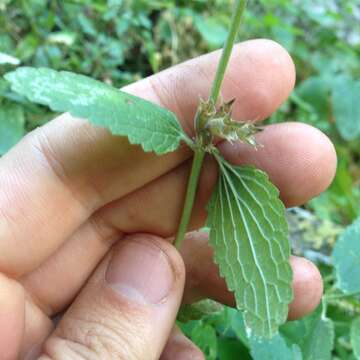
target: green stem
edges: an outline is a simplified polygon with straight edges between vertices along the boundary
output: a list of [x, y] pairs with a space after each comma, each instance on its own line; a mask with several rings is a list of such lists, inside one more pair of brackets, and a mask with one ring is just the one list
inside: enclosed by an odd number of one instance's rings
[[190, 218], [197, 188], [200, 173], [202, 166], [205, 153], [202, 149], [196, 149], [195, 154], [193, 160], [191, 172], [188, 184], [187, 189], [184, 206], [180, 223], [175, 241], [175, 247], [180, 248], [182, 242], [185, 236]]
[[334, 300], [345, 299], [351, 297], [360, 296], [360, 292], [353, 292], [355, 293], [343, 294], [337, 294], [331, 295], [333, 294], [325, 295], [324, 297], [325, 301], [330, 301]]
[[[187, 230], [191, 215], [198, 183], [199, 177], [205, 154], [205, 150], [200, 147], [196, 148], [189, 180], [182, 214], [178, 230], [175, 241], [175, 246], [179, 249], [184, 239]], [[209, 101], [216, 103], [219, 95], [226, 69], [240, 24], [241, 18], [242, 15], [246, 6], [246, 0], [237, 0], [237, 1], [231, 21], [230, 30], [226, 41], [223, 50], [217, 70], [209, 98]], [[201, 127], [196, 126], [198, 132]]]
[[213, 83], [209, 99], [215, 104], [220, 92], [221, 87], [225, 73], [235, 40], [239, 29], [242, 16], [246, 6], [246, 0], [237, 0], [236, 7], [235, 7], [231, 21], [231, 24], [228, 36], [224, 46], [220, 61], [217, 70], [214, 82]]

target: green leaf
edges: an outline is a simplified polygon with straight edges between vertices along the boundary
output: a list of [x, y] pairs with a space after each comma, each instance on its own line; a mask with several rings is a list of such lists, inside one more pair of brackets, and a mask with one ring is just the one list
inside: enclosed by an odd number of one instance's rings
[[311, 360], [328, 360], [332, 359], [331, 355], [333, 347], [334, 339], [334, 326], [332, 320], [325, 318], [323, 318], [318, 320], [311, 333], [312, 334], [307, 337], [307, 341], [304, 345], [303, 355], [304, 353], [304, 359]]
[[183, 333], [187, 336], [201, 349], [205, 356], [207, 360], [216, 360], [218, 355], [218, 343], [217, 336], [215, 328], [208, 323], [202, 320], [197, 321], [192, 321], [185, 324], [179, 323], [178, 324]]
[[360, 358], [360, 317], [358, 317], [352, 322], [351, 326], [351, 330], [350, 333], [351, 343], [355, 357], [359, 360]]
[[300, 347], [304, 360], [328, 360], [332, 359], [332, 351], [334, 344], [334, 326], [333, 322], [322, 314], [322, 306], [319, 306], [317, 310], [310, 315], [300, 320], [289, 322], [284, 325], [280, 328], [281, 335], [285, 337], [288, 343], [295, 344]]
[[202, 322], [198, 322], [193, 329], [191, 333], [191, 338], [194, 343], [202, 350], [205, 355], [207, 360], [216, 360], [217, 356], [218, 350], [217, 338], [215, 329], [211, 326]]
[[0, 80], [0, 97], [6, 96], [5, 95], [7, 92], [9, 88], [9, 83], [3, 79], [1, 77]]
[[238, 309], [244, 310], [244, 319], [248, 332], [260, 337], [272, 337], [277, 333], [278, 327], [287, 320], [288, 306], [292, 299], [292, 272], [289, 264], [290, 248], [288, 240], [288, 231], [284, 206], [278, 198], [279, 191], [271, 183], [265, 173], [252, 167], [240, 167], [232, 166], [223, 159], [218, 158], [221, 171], [217, 186], [208, 205], [208, 224], [210, 228], [210, 242], [215, 251], [215, 261], [219, 266], [221, 275], [225, 277], [229, 290], [234, 291]]
[[22, 38], [19, 42], [17, 46], [16, 51], [17, 57], [23, 61], [23, 62], [29, 60], [36, 52], [36, 51], [40, 45], [40, 38], [39, 38], [32, 33], [29, 33], [29, 34]]
[[348, 226], [344, 232], [341, 235], [334, 246], [333, 257], [334, 266], [336, 271], [337, 287], [347, 294], [352, 293], [360, 292], [360, 216], [352, 225]]
[[328, 121], [330, 104], [329, 99], [330, 88], [326, 80], [319, 76], [313, 76], [308, 78], [304, 81], [300, 83], [296, 89], [297, 94], [307, 103], [310, 104], [321, 120]]
[[360, 80], [356, 81], [347, 77], [343, 77], [334, 83], [333, 96], [333, 108], [336, 121], [336, 125], [342, 137], [346, 140], [353, 140], [360, 136], [360, 108], [359, 104], [360, 94]]
[[220, 22], [216, 19], [212, 18], [205, 18], [201, 16], [195, 16], [195, 25], [197, 29], [201, 35], [211, 46], [215, 47], [223, 45], [226, 39], [228, 32], [227, 28]]
[[13, 90], [25, 96], [31, 101], [49, 106], [53, 110], [59, 112], [70, 112], [73, 116], [87, 119], [96, 125], [108, 128], [115, 135], [127, 136], [131, 144], [140, 144], [145, 151], [152, 151], [161, 154], [176, 150], [181, 140], [186, 138], [175, 115], [171, 112], [157, 105], [116, 89], [106, 84], [82, 75], [66, 72], [60, 72], [44, 68], [36, 68], [23, 67], [5, 75], [6, 80], [10, 82]]
[[[243, 344], [250, 348], [254, 360], [272, 359], [277, 360], [330, 360], [334, 343], [334, 326], [332, 321], [324, 316], [322, 306], [319, 306], [313, 313], [300, 320], [287, 322], [279, 328], [279, 334], [269, 340], [265, 339], [260, 339], [252, 334], [248, 335], [244, 340], [245, 326], [241, 321], [237, 321], [236, 328], [232, 324], [232, 328]], [[234, 313], [233, 319], [241, 320], [240, 314]]]
[[[254, 360], [303, 360], [302, 354], [299, 347], [295, 344], [288, 346], [282, 336], [278, 334], [270, 340], [260, 339], [253, 337], [250, 338], [250, 342], [251, 354]], [[309, 360], [307, 357], [303, 359]]]
[[98, 34], [98, 32], [94, 25], [94, 22], [88, 18], [85, 14], [81, 12], [81, 13], [78, 14], [78, 21], [84, 33], [91, 36], [96, 37]]
[[23, 111], [21, 107], [16, 105], [6, 105], [0, 107], [0, 155], [5, 153], [22, 138], [25, 133], [24, 124], [25, 121]]
[[198, 320], [203, 318], [207, 316], [214, 315], [220, 313], [223, 309], [223, 305], [217, 302], [210, 299], [205, 299], [192, 304], [186, 304], [181, 306], [178, 314], [177, 319], [182, 322], [187, 322], [193, 320]]
[[241, 341], [235, 339], [220, 337], [222, 338], [218, 338], [218, 360], [234, 360], [238, 359], [245, 360], [252, 360], [248, 350]]
[[242, 343], [248, 347], [249, 347], [248, 338], [244, 321], [243, 314], [239, 311], [235, 309], [226, 308], [229, 313], [231, 317], [231, 327], [238, 339], [240, 339]]

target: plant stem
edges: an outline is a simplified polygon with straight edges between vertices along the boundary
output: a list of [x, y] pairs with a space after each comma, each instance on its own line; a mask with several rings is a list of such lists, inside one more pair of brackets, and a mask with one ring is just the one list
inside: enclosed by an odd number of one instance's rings
[[[178, 230], [175, 241], [175, 246], [179, 249], [184, 239], [187, 230], [191, 215], [199, 178], [205, 154], [205, 150], [200, 147], [197, 147], [194, 155], [190, 177], [188, 183], [184, 206]], [[226, 41], [223, 50], [212, 87], [209, 100], [215, 104], [218, 98], [225, 73], [226, 69], [240, 24], [241, 18], [242, 15], [246, 6], [246, 0], [237, 0], [231, 22], [229, 33]], [[198, 125], [195, 130], [199, 131]]]
[[179, 249], [186, 233], [191, 214], [196, 192], [198, 182], [200, 173], [202, 166], [205, 153], [202, 149], [196, 149], [192, 164], [192, 167], [187, 189], [184, 206], [180, 223], [175, 241], [175, 246]]
[[328, 301], [343, 299], [347, 299], [345, 298], [360, 296], [360, 292], [353, 292], [355, 293], [343, 294], [337, 294], [331, 295], [333, 294], [326, 295], [325, 293], [324, 299]]
[[225, 73], [235, 40], [239, 29], [242, 16], [246, 6], [247, 0], [237, 0], [236, 7], [235, 7], [231, 21], [231, 24], [228, 36], [224, 46], [220, 61], [217, 70], [215, 78], [212, 86], [211, 93], [209, 99], [214, 103], [216, 103], [218, 98], [223, 80]]

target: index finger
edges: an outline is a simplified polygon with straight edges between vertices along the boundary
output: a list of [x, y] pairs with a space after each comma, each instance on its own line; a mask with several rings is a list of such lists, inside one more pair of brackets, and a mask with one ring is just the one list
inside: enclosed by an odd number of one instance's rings
[[[178, 151], [159, 157], [144, 152], [138, 147], [132, 146], [123, 138], [111, 136], [106, 130], [93, 127], [84, 120], [71, 118], [67, 113], [30, 134], [11, 151], [0, 160], [0, 239], [0, 270], [10, 275], [18, 276], [35, 268], [52, 253], [95, 211], [108, 203], [120, 198], [176, 167], [192, 154], [183, 148]], [[294, 66], [287, 52], [274, 42], [265, 40], [254, 40], [237, 45], [234, 49], [223, 87], [223, 98], [236, 97], [238, 101], [234, 109], [234, 116], [239, 119], [266, 118], [286, 99], [294, 84]], [[220, 53], [218, 51], [187, 62], [125, 88], [129, 92], [165, 106], [177, 114], [185, 130], [190, 133], [199, 97], [207, 97]]]

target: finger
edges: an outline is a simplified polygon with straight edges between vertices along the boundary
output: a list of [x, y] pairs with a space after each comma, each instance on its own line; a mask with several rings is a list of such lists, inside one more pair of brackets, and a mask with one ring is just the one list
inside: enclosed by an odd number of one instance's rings
[[5, 360], [24, 359], [26, 354], [36, 354], [37, 348], [52, 331], [52, 324], [49, 318], [44, 315], [32, 302], [26, 295], [24, 289], [19, 283], [0, 274], [0, 348], [1, 360]]
[[[0, 159], [0, 235], [3, 240], [0, 245], [0, 267], [5, 273], [18, 276], [35, 268], [84, 222], [92, 212], [105, 204], [121, 197], [179, 165], [191, 153], [183, 150], [160, 157], [145, 153], [122, 138], [110, 136], [107, 131], [93, 127], [86, 122], [66, 115], [51, 122], [29, 135], [5, 156]], [[294, 85], [294, 66], [289, 56], [283, 48], [273, 42], [265, 40], [256, 40], [240, 44], [235, 47], [223, 88], [223, 96], [239, 99], [234, 110], [235, 118], [244, 119], [263, 118], [271, 114], [288, 95]], [[167, 107], [177, 113], [185, 129], [191, 129], [199, 95], [206, 98], [220, 53], [216, 52], [178, 66], [126, 88], [126, 90]]]
[[154, 360], [159, 358], [173, 326], [183, 293], [185, 271], [181, 257], [171, 245], [162, 239], [143, 234], [134, 236], [123, 241], [116, 245], [111, 255], [104, 260], [70, 308], [63, 317], [55, 331], [46, 342], [43, 348], [44, 356], [39, 359], [66, 359], [70, 358], [85, 359], [101, 359], [113, 357], [130, 360]]
[[203, 354], [199, 348], [185, 336], [177, 326], [175, 326], [172, 331], [166, 345], [160, 358], [160, 360], [206, 360]]
[[[328, 138], [318, 130], [310, 126], [299, 123], [285, 123], [266, 127], [265, 131], [259, 135], [259, 140], [265, 147], [257, 151], [245, 145], [222, 143], [220, 148], [226, 158], [236, 164], [251, 164], [268, 172], [270, 179], [280, 188], [280, 195], [286, 206], [300, 205], [326, 189], [333, 179], [336, 168], [336, 155], [334, 147]], [[99, 221], [127, 233], [136, 232], [149, 232], [165, 237], [171, 236], [175, 233], [182, 209], [191, 163], [188, 161], [169, 173], [136, 191], [100, 210], [95, 216]], [[214, 161], [208, 160], [205, 165], [201, 176], [191, 224], [192, 229], [200, 228], [203, 224], [206, 217], [206, 206], [217, 179], [217, 168]]]
[[23, 334], [24, 333], [25, 311], [25, 301], [23, 288], [16, 282], [0, 274], [0, 349], [1, 359], [6, 360], [10, 360], [17, 359], [20, 353]]
[[22, 340], [20, 355], [19, 359], [32, 360], [37, 358], [41, 349], [42, 344], [48, 336], [49, 336], [53, 329], [53, 324], [49, 317], [44, 314], [30, 298], [27, 298], [25, 302], [25, 328]]
[[42, 309], [44, 313], [51, 317], [67, 308], [83, 286], [99, 263], [107, 253], [115, 242], [121, 240], [122, 233], [105, 226], [99, 226], [90, 221], [88, 221], [75, 232], [68, 241], [64, 242], [58, 250], [48, 259], [37, 268], [28, 274], [23, 275], [19, 280], [27, 291], [35, 299], [38, 306]]
[[[205, 298], [211, 298], [226, 305], [234, 306], [235, 304], [233, 293], [228, 291], [225, 281], [219, 274], [218, 266], [213, 261], [213, 251], [208, 242], [208, 234], [203, 232], [194, 232], [187, 235], [185, 240], [181, 252], [185, 263], [187, 280], [184, 295], [184, 303], [190, 303]], [[289, 306], [289, 319], [293, 320], [305, 316], [316, 308], [321, 300], [323, 289], [322, 279], [319, 271], [314, 264], [303, 258], [293, 256], [289, 259], [293, 272], [293, 280], [294, 300]]]
[[280, 189], [280, 197], [287, 207], [298, 206], [303, 204], [323, 191], [329, 186], [335, 176], [337, 159], [334, 146], [327, 136], [314, 127], [301, 123], [289, 122], [269, 126], [262, 132], [257, 135], [257, 141], [264, 146], [258, 150], [240, 143], [231, 144], [224, 142], [219, 145], [220, 150], [228, 161], [237, 165], [252, 164], [268, 173], [272, 182]]
[[[221, 95], [224, 100], [236, 99], [233, 109], [233, 116], [239, 120], [262, 120], [266, 118], [278, 108], [288, 96], [295, 84], [295, 67], [290, 55], [278, 44], [272, 41], [264, 39], [258, 39], [243, 42], [234, 47], [223, 82]], [[129, 92], [135, 94], [144, 94], [146, 99], [161, 104], [176, 113], [181, 122], [182, 126], [190, 136], [193, 135], [193, 121], [200, 97], [204, 99], [208, 98], [218, 63], [220, 52], [217, 51], [184, 63], [175, 71], [167, 70], [125, 88]]]
[[[44, 308], [49, 308], [56, 312], [61, 310], [74, 296], [115, 239], [119, 238], [122, 232], [143, 232], [154, 233], [162, 237], [172, 236], [176, 231], [182, 208], [191, 160], [137, 191], [107, 206], [97, 213], [73, 235], [69, 242], [63, 245], [55, 255], [24, 278], [23, 285], [43, 303]], [[232, 147], [224, 144], [220, 148], [228, 159], [235, 163], [252, 164], [267, 171], [272, 181], [279, 187], [282, 200], [289, 206], [299, 205], [307, 201], [325, 189], [333, 178], [336, 167], [336, 155], [333, 146], [326, 136], [316, 129], [302, 123], [285, 123], [267, 127], [259, 139], [264, 145], [263, 150], [255, 151], [236, 144]], [[195, 229], [202, 227], [207, 215], [205, 209], [213, 187], [217, 179], [217, 165], [208, 158], [200, 179], [200, 183], [192, 218], [191, 227]]]
[[320, 302], [323, 294], [323, 283], [321, 275], [319, 271], [313, 263], [304, 258], [292, 256], [289, 263], [292, 265], [294, 281], [293, 279], [294, 300], [290, 306], [288, 316], [289, 320], [294, 320], [302, 317], [312, 312]]

